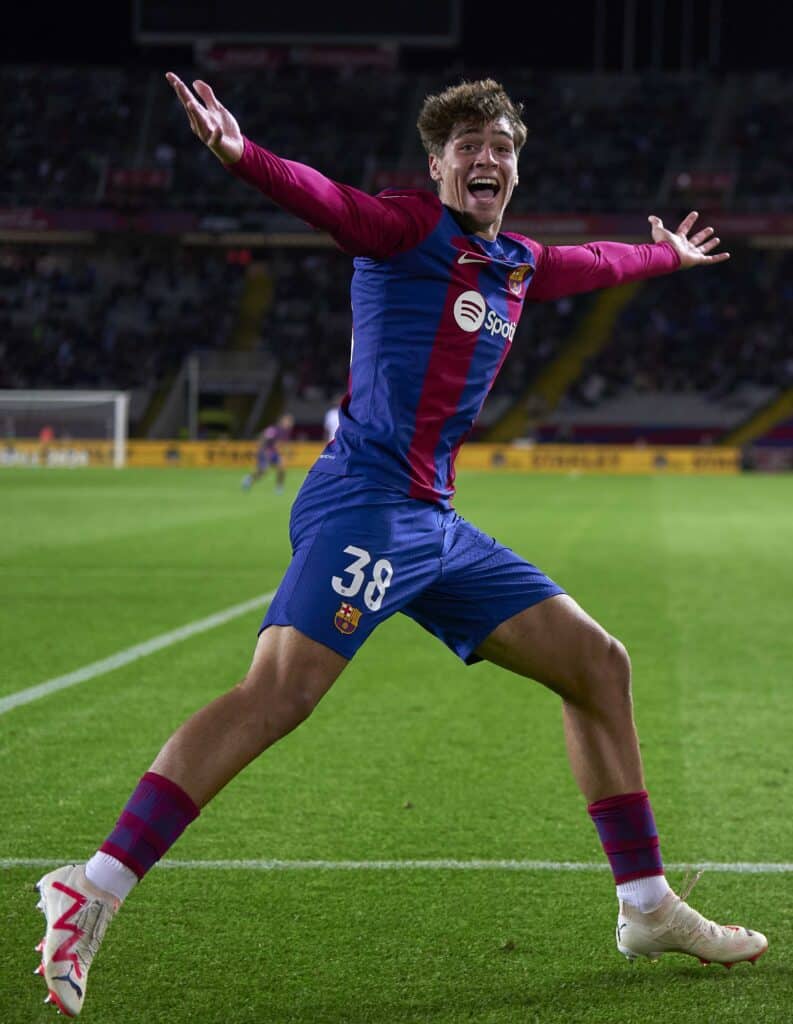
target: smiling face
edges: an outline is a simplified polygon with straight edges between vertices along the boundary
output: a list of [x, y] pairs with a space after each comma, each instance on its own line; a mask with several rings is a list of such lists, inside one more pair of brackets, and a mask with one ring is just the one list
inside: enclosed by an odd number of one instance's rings
[[506, 117], [500, 117], [486, 124], [461, 123], [453, 129], [440, 156], [432, 152], [429, 157], [430, 175], [439, 185], [439, 197], [443, 203], [459, 213], [466, 230], [493, 241], [499, 231], [504, 211], [518, 181], [517, 160], [513, 132]]

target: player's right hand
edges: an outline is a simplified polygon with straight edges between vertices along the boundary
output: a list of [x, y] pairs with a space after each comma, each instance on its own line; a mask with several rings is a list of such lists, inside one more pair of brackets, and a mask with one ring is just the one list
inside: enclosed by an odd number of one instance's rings
[[236, 163], [241, 157], [244, 149], [244, 140], [236, 119], [217, 99], [211, 87], [201, 80], [194, 81], [193, 86], [202, 103], [193, 94], [183, 82], [173, 72], [168, 72], [165, 77], [174, 89], [186, 112], [193, 132], [212, 152], [222, 162], [228, 164]]

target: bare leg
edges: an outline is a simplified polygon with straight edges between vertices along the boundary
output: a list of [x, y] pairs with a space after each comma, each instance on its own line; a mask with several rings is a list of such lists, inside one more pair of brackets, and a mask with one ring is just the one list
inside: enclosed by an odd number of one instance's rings
[[110, 920], [132, 888], [175, 842], [202, 806], [255, 757], [307, 717], [346, 665], [346, 659], [290, 627], [270, 627], [260, 636], [249, 671], [242, 682], [191, 717], [168, 740], [148, 773], [141, 779], [106, 842], [85, 865], [68, 864], [45, 875], [39, 882], [40, 905], [48, 924], [41, 944], [42, 962], [38, 970], [47, 984], [49, 999], [71, 1017], [81, 1012], [88, 971]]
[[562, 696], [566, 744], [572, 772], [589, 804], [613, 795], [643, 790], [644, 782], [640, 751], [633, 718], [630, 685], [630, 661], [623, 645], [607, 633], [568, 596], [561, 595], [542, 602], [502, 623], [480, 646], [476, 653], [483, 658], [519, 674], [536, 680]]
[[242, 482], [242, 486], [244, 490], [249, 490], [264, 474], [267, 468], [261, 468], [257, 466], [257, 467], [254, 471], [247, 473]]
[[270, 746], [293, 729], [308, 716], [347, 664], [346, 659], [291, 627], [270, 626], [260, 636], [249, 671], [242, 682], [194, 714], [171, 736], [153, 762], [151, 770], [175, 783], [185, 791], [199, 807], [203, 806], [249, 763]]

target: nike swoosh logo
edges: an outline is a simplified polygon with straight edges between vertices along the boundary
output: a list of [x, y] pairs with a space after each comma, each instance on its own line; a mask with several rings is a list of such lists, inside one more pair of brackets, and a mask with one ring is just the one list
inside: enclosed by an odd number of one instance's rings
[[480, 254], [477, 254], [466, 251], [462, 251], [457, 260], [458, 264], [479, 263], [486, 264], [490, 262], [490, 258]]

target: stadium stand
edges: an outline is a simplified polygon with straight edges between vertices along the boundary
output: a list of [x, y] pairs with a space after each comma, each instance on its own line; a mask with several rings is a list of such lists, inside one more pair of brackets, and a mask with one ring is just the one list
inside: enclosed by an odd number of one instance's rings
[[[681, 172], [721, 168], [731, 208], [788, 209], [793, 188], [786, 170], [791, 160], [793, 82], [780, 74], [715, 77], [703, 73], [623, 75], [545, 74], [507, 70], [503, 83], [525, 104], [530, 133], [522, 157], [526, 185], [514, 198], [514, 210], [609, 211], [640, 209], [674, 189]], [[7, 66], [0, 69], [0, 89], [19, 99], [0, 113], [0, 124], [7, 142], [0, 159], [0, 202], [4, 205], [145, 205], [216, 213], [261, 208], [265, 200], [218, 175], [212, 158], [183, 145], [185, 127], [160, 74], [149, 70]], [[345, 71], [288, 64], [277, 68], [213, 72], [215, 89], [251, 135], [287, 157], [308, 162], [340, 180], [365, 186], [378, 171], [423, 174], [423, 161], [411, 120], [420, 97], [458, 75], [447, 71], [434, 75], [361, 68]], [[196, 69], [176, 69], [190, 81]], [[344, 145], [332, 127], [344, 125]], [[488, 70], [468, 68], [468, 78]]]
[[152, 387], [177, 366], [182, 357], [195, 348], [222, 348], [228, 334], [241, 281], [240, 268], [227, 262], [223, 251], [138, 240], [133, 243], [113, 239], [95, 247], [5, 246], [0, 251], [0, 387], [94, 388], [117, 387], [133, 389]]
[[[345, 388], [349, 348], [349, 260], [316, 234], [219, 170], [211, 154], [187, 143], [181, 111], [159, 73], [143, 70], [8, 66], [0, 69], [0, 88], [19, 102], [0, 111], [5, 145], [0, 161], [0, 387], [126, 388], [136, 392], [132, 432], [147, 432], [154, 418], [145, 409], [175, 383], [190, 353], [254, 348], [277, 362], [273, 400], [296, 410], [299, 432], [319, 436], [326, 403]], [[582, 361], [577, 377], [559, 384], [563, 398], [551, 401], [532, 386], [566, 354], [598, 296], [526, 308], [508, 361], [484, 410], [478, 437], [518, 408], [519, 431], [540, 439], [714, 442], [730, 435], [793, 387], [793, 265], [784, 233], [771, 237], [764, 219], [751, 248], [729, 245], [735, 256], [727, 268], [653, 283], [625, 300], [608, 338]], [[669, 222], [692, 202], [725, 215], [783, 215], [792, 200], [793, 79], [779, 74], [545, 74], [505, 71], [504, 83], [525, 105], [531, 132], [521, 158], [522, 182], [510, 209], [524, 231], [538, 215], [576, 215], [571, 223], [553, 222], [541, 241], [580, 241], [597, 219], [619, 218], [619, 233], [640, 239], [646, 213], [658, 212]], [[310, 68], [297, 64], [206, 75], [249, 135], [280, 152], [372, 192], [387, 184], [427, 184], [413, 121], [421, 96], [460, 76], [459, 71], [407, 73], [396, 68]], [[252, 261], [263, 268], [271, 292], [251, 306], [248, 270]], [[247, 304], [256, 316], [243, 345], [237, 326]], [[782, 412], [764, 433], [786, 438]], [[343, 125], [344, 145], [329, 127]], [[251, 432], [257, 427], [249, 411], [243, 419]], [[190, 81], [196, 69], [176, 68]], [[487, 71], [467, 67], [467, 78]]]
[[610, 342], [588, 362], [567, 395], [553, 423], [546, 424], [543, 440], [574, 433], [577, 440], [687, 442], [711, 442], [768, 402], [778, 390], [793, 386], [793, 349], [789, 330], [793, 319], [793, 257], [788, 253], [753, 250], [738, 251], [728, 273], [689, 274], [679, 278], [662, 280], [641, 290], [620, 316]]
[[0, 124], [5, 142], [0, 159], [0, 205], [10, 207], [22, 205], [46, 206], [95, 204], [101, 200], [104, 179], [110, 164], [131, 165], [135, 157], [143, 128], [137, 115], [143, 105], [147, 80], [120, 68], [85, 69], [72, 67], [0, 66], [0, 92], [7, 97], [14, 96], [14, 103], [4, 103], [0, 112]]
[[789, 170], [793, 161], [793, 78], [768, 73], [751, 77], [740, 92], [740, 106], [729, 126], [728, 149], [740, 169], [733, 204], [738, 208], [789, 211], [793, 203], [793, 181]]

